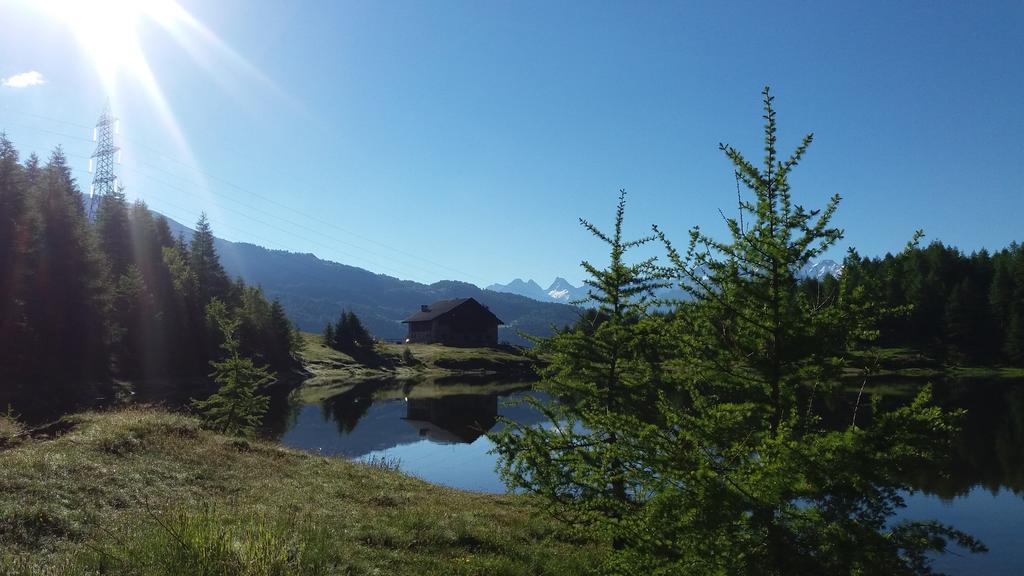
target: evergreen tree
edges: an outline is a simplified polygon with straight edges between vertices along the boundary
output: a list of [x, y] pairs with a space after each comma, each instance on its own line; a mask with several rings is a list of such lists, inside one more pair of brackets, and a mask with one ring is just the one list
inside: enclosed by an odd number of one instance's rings
[[269, 405], [269, 396], [260, 394], [261, 390], [276, 380], [266, 366], [257, 366], [251, 358], [241, 356], [238, 336], [239, 320], [232, 317], [222, 302], [214, 298], [207, 307], [207, 315], [222, 331], [224, 357], [219, 361], [212, 361], [213, 379], [219, 386], [219, 390], [205, 400], [194, 400], [193, 404], [201, 413], [203, 418], [211, 428], [225, 433], [246, 436], [253, 435], [261, 424]]
[[346, 313], [347, 317], [347, 327], [351, 341], [351, 345], [357, 348], [364, 350], [372, 349], [373, 345], [373, 339], [369, 332], [365, 327], [358, 316], [350, 310]]
[[293, 353], [300, 342], [279, 303], [269, 303], [258, 288], [233, 287], [219, 264], [208, 223], [201, 219], [193, 251], [181, 238], [176, 243], [165, 218], [155, 219], [141, 201], [128, 208], [122, 191], [103, 197], [95, 223], [87, 221], [80, 193], [61, 150], [57, 149], [43, 168], [33, 154], [22, 168], [13, 145], [0, 134], [0, 342], [0, 405], [14, 404], [18, 410], [43, 418], [76, 407], [77, 401], [109, 397], [111, 377], [143, 383], [150, 376], [193, 376], [204, 374], [223, 337], [217, 319], [207, 318], [203, 300], [221, 294], [231, 315], [239, 319], [245, 332], [239, 339], [239, 354], [265, 357], [275, 368], [286, 369], [294, 363]]
[[[19, 239], [28, 226], [25, 211], [27, 182], [25, 172], [19, 164], [17, 151], [4, 133], [0, 133], [0, 342], [5, 343], [0, 348], [0, 373], [14, 376], [22, 352], [18, 343], [24, 336], [24, 301], [20, 298], [25, 277], [24, 257], [25, 243]], [[9, 384], [0, 384], [0, 406], [5, 396], [3, 388]]]
[[25, 257], [27, 279], [19, 299], [25, 303], [25, 336], [21, 341], [27, 351], [28, 372], [37, 378], [50, 377], [49, 386], [65, 386], [51, 401], [68, 404], [85, 391], [83, 384], [104, 376], [108, 369], [107, 346], [109, 342], [106, 315], [112, 288], [106, 280], [100, 254], [89, 231], [82, 204], [82, 198], [59, 147], [40, 174], [30, 194], [31, 209], [35, 216]]
[[323, 335], [323, 339], [324, 345], [330, 348], [336, 348], [337, 344], [335, 338], [335, 327], [334, 323], [327, 323], [325, 327]]
[[373, 339], [356, 314], [350, 310], [343, 310], [334, 326], [332, 332], [333, 336], [328, 345], [337, 350], [351, 354], [357, 354], [371, 351], [373, 347]]
[[843, 288], [837, 293], [848, 296], [827, 305], [796, 289], [797, 273], [841, 238], [843, 232], [829, 225], [840, 200], [834, 195], [822, 210], [809, 210], [793, 203], [788, 177], [813, 140], [810, 134], [784, 161], [777, 156], [777, 130], [772, 96], [764, 90], [766, 156], [760, 169], [729, 145], [720, 146], [752, 197], [739, 203], [740, 218], [728, 218], [729, 239], [721, 241], [694, 230], [685, 256], [678, 253], [661, 233], [684, 288], [694, 297], [695, 305], [681, 307], [674, 334], [686, 363], [673, 372], [675, 400], [661, 404], [667, 426], [645, 428], [651, 442], [638, 458], [657, 487], [649, 526], [657, 527], [656, 535], [639, 543], [640, 559], [662, 556], [652, 566], [701, 566], [695, 571], [754, 574], [929, 573], [926, 552], [944, 550], [947, 538], [979, 551], [980, 545], [955, 529], [929, 522], [890, 522], [891, 513], [904, 505], [900, 492], [910, 490], [904, 469], [934, 467], [951, 440], [951, 417], [929, 403], [927, 389], [908, 407], [857, 419], [860, 398], [848, 408], [849, 424], [838, 429], [829, 425], [820, 399], [842, 402], [845, 395], [837, 380], [847, 353], [873, 336], [870, 302]]
[[1000, 348], [1006, 340], [1009, 330], [1009, 321], [1012, 310], [1014, 287], [1012, 268], [1013, 254], [1017, 248], [1014, 244], [1007, 250], [1002, 250], [993, 257], [993, 278], [989, 290], [989, 306], [994, 323], [994, 328], [997, 335]]
[[292, 322], [288, 319], [283, 306], [279, 300], [275, 298], [270, 305], [269, 317], [267, 329], [270, 341], [269, 355], [272, 366], [285, 367], [293, 363], [293, 355], [297, 354], [299, 342], [296, 337], [296, 332]]
[[[162, 215], [155, 219], [154, 224], [158, 245], [162, 247], [170, 247], [175, 245], [175, 239], [170, 229], [169, 223], [166, 217]], [[139, 202], [137, 205], [141, 204], [147, 214], [152, 218], [152, 216], [149, 212], [144, 203]]]
[[15, 272], [13, 264], [15, 256], [18, 226], [24, 212], [25, 188], [25, 176], [23, 168], [18, 164], [18, 154], [13, 145], [7, 138], [5, 133], [0, 132], [0, 302], [7, 304], [13, 296], [12, 289], [15, 282], [14, 277]]
[[103, 194], [97, 209], [94, 228], [99, 242], [99, 246], [106, 258], [110, 277], [115, 281], [134, 263], [132, 238], [129, 226], [128, 207], [123, 190]]
[[[980, 544], [952, 528], [932, 522], [890, 521], [909, 485], [903, 474], [908, 469], [929, 470], [947, 450], [954, 429], [949, 416], [930, 404], [927, 389], [910, 405], [857, 418], [858, 403], [846, 406], [842, 426], [823, 407], [845, 405], [837, 377], [850, 350], [875, 334], [865, 290], [837, 286], [834, 300], [813, 299], [797, 280], [799, 270], [834, 244], [843, 233], [829, 224], [840, 199], [834, 196], [821, 211], [793, 205], [788, 177], [812, 141], [809, 135], [788, 159], [778, 159], [776, 147], [777, 131], [772, 99], [765, 89], [765, 158], [763, 169], [753, 165], [731, 146], [721, 146], [752, 198], [739, 203], [741, 217], [726, 219], [729, 236], [724, 242], [693, 229], [686, 253], [679, 253], [659, 229], [675, 274], [694, 300], [679, 303], [672, 315], [661, 317], [641, 311], [632, 319], [629, 304], [608, 307], [609, 318], [589, 338], [580, 332], [558, 335], [541, 345], [551, 350], [552, 368], [545, 378], [561, 403], [541, 408], [555, 421], [549, 428], [517, 428], [495, 438], [508, 484], [545, 496], [556, 513], [582, 527], [603, 529], [615, 546], [607, 572], [643, 574], [927, 574], [929, 551], [943, 551], [949, 539], [978, 551]], [[614, 256], [605, 278], [619, 278], [607, 287], [621, 296], [640, 279], [623, 276]]]
[[214, 298], [218, 298], [225, 302], [231, 290], [231, 284], [221, 264], [215, 249], [213, 231], [204, 212], [198, 221], [189, 247], [190, 265], [191, 271], [195, 275], [199, 292], [199, 303], [204, 307]]
[[25, 173], [26, 185], [29, 189], [38, 182], [39, 177], [41, 173], [40, 162], [38, 157], [34, 152], [30, 154], [25, 163]]
[[970, 277], [966, 277], [956, 284], [949, 295], [944, 313], [945, 330], [943, 336], [951, 358], [956, 361], [974, 361], [984, 358], [987, 351], [983, 348], [986, 344], [987, 308], [981, 294]]

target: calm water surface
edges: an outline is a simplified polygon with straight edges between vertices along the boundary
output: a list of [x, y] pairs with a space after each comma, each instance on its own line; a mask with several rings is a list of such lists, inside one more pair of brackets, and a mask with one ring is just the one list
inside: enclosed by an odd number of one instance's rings
[[[434, 483], [475, 491], [504, 492], [505, 488], [495, 472], [496, 461], [485, 433], [495, 429], [498, 414], [522, 423], [540, 423], [543, 418], [527, 407], [514, 402], [534, 393], [511, 386], [480, 388], [489, 393], [418, 397], [415, 388], [394, 386], [360, 386], [321, 403], [293, 406], [283, 426], [282, 443], [314, 452], [363, 460], [375, 458], [397, 459], [402, 471]], [[1024, 385], [971, 383], [937, 387], [936, 395], [946, 406], [968, 408], [963, 431], [954, 448], [949, 475], [915, 478], [919, 491], [906, 496], [908, 506], [899, 517], [917, 519], [934, 519], [953, 525], [982, 540], [991, 550], [986, 555], [948, 554], [936, 559], [934, 569], [954, 575], [980, 574], [998, 576], [1024, 574]]]

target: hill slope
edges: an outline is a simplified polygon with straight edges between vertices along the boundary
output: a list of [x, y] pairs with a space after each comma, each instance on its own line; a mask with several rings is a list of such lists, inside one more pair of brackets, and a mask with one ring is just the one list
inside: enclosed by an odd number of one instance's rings
[[272, 443], [231, 438], [204, 431], [194, 418], [158, 411], [135, 409], [73, 416], [62, 421], [63, 434], [57, 438], [27, 440], [6, 450], [0, 435], [0, 574], [136, 574], [140, 576], [203, 574], [555, 574], [589, 574], [600, 549], [592, 543], [575, 540], [543, 516], [535, 516], [534, 501], [528, 497], [479, 494], [438, 487], [388, 469], [286, 449]]
[[[247, 283], [261, 286], [268, 298], [279, 298], [291, 319], [303, 330], [319, 333], [327, 323], [336, 320], [342, 308], [354, 310], [375, 337], [388, 340], [404, 339], [407, 330], [401, 321], [419, 309], [420, 305], [443, 299], [472, 297], [492, 310], [506, 324], [499, 329], [499, 340], [517, 344], [526, 344], [517, 332], [541, 336], [550, 334], [552, 325], [559, 327], [576, 322], [579, 309], [563, 304], [539, 302], [519, 295], [483, 290], [472, 284], [455, 281], [443, 281], [428, 285], [371, 272], [365, 269], [320, 259], [312, 254], [303, 254], [269, 249], [246, 243], [236, 243], [217, 238], [216, 245], [225, 269], [232, 276], [241, 276]], [[169, 219], [173, 234], [184, 233], [188, 239], [192, 230]]]

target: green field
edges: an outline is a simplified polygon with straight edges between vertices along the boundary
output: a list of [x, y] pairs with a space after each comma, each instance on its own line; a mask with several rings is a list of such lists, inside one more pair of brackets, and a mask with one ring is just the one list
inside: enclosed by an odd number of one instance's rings
[[132, 409], [106, 413], [79, 414], [66, 419], [69, 429], [56, 439], [27, 439], [0, 451], [0, 574], [310, 574], [590, 574], [603, 548], [594, 542], [566, 532], [540, 512], [529, 497], [476, 494], [438, 487], [381, 467], [311, 455], [267, 442], [239, 440], [205, 431], [194, 418], [154, 410]]
[[[368, 382], [395, 383], [416, 383], [416, 396], [458, 393], [462, 389], [478, 391], [493, 384], [466, 384], [471, 380], [499, 380], [504, 382], [498, 388], [521, 387], [521, 382], [534, 378], [534, 361], [519, 350], [507, 347], [493, 348], [462, 348], [431, 344], [403, 344], [377, 343], [371, 357], [358, 359], [324, 345], [321, 335], [303, 333], [304, 347], [302, 354], [303, 365], [313, 376], [304, 382], [301, 393], [304, 401], [315, 402], [342, 392], [356, 385]], [[404, 351], [408, 349], [413, 361], [407, 361]], [[457, 381], [450, 385], [444, 381]]]
[[879, 348], [853, 354], [850, 359], [850, 367], [846, 373], [852, 380], [862, 376], [863, 372], [859, 367], [866, 366], [870, 367], [871, 376], [874, 380], [889, 378], [928, 381], [938, 379], [955, 380], [1009, 380], [1024, 379], [1024, 368], [997, 366], [965, 366], [949, 360], [942, 361], [920, 351], [909, 348]]

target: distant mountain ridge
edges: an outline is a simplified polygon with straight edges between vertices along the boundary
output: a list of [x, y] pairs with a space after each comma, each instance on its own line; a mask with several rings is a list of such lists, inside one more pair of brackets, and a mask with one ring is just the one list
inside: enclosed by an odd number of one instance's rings
[[811, 263], [804, 267], [801, 271], [802, 276], [815, 278], [821, 280], [826, 276], [831, 276], [836, 279], [841, 275], [843, 268], [842, 264], [829, 259], [815, 263]]
[[487, 286], [487, 290], [503, 293], [514, 294], [542, 302], [558, 302], [565, 303], [585, 298], [587, 294], [586, 286], [576, 287], [559, 276], [545, 289], [532, 279], [527, 281], [517, 278], [506, 284], [494, 284]]
[[[543, 302], [559, 302], [566, 303], [582, 300], [587, 297], [587, 285], [576, 287], [561, 277], [557, 277], [545, 290], [534, 280], [524, 280], [517, 278], [507, 284], [496, 283], [487, 286], [487, 290], [504, 293], [515, 294]], [[800, 276], [816, 278], [820, 280], [827, 276], [838, 278], [842, 271], [842, 264], [831, 260], [827, 259], [816, 263], [810, 263], [800, 271]], [[662, 298], [687, 298], [681, 290], [670, 288], [658, 291], [658, 296]]]
[[[542, 337], [551, 334], [552, 328], [573, 324], [579, 317], [580, 309], [562, 303], [544, 302], [519, 295], [482, 289], [470, 283], [447, 280], [428, 285], [372, 272], [361, 268], [321, 259], [312, 254], [273, 250], [246, 243], [238, 243], [216, 238], [215, 245], [225, 270], [233, 277], [241, 276], [247, 284], [260, 286], [268, 298], [280, 300], [288, 315], [302, 330], [319, 333], [327, 323], [335, 321], [343, 308], [353, 310], [375, 337], [388, 340], [404, 340], [407, 330], [401, 321], [419, 310], [421, 306], [438, 300], [471, 297], [490, 308], [506, 325], [499, 327], [499, 342], [528, 343], [518, 332]], [[172, 234], [191, 238], [192, 229], [168, 218]]]

